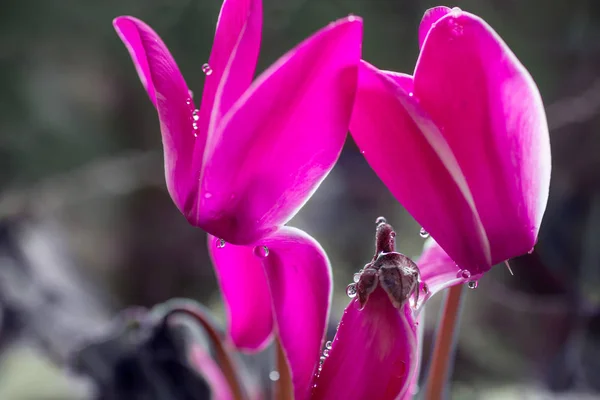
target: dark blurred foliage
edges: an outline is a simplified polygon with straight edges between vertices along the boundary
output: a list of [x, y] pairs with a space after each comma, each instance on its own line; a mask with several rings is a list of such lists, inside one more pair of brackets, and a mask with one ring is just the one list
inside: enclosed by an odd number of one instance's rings
[[[115, 15], [131, 14], [146, 21], [164, 38], [196, 96], [200, 96], [204, 77], [200, 67], [208, 58], [220, 0], [129, 0], [85, 1], [3, 0], [0, 15], [0, 216], [4, 218], [26, 211], [36, 221], [59, 227], [67, 236], [71, 261], [103, 295], [104, 303], [114, 311], [131, 304], [151, 306], [173, 297], [193, 297], [218, 311], [222, 308], [206, 248], [205, 234], [189, 226], [169, 199], [162, 174], [160, 133], [155, 112], [144, 91], [126, 51], [110, 24]], [[600, 3], [594, 0], [547, 1], [541, 0], [464, 0], [449, 4], [480, 15], [502, 36], [537, 81], [547, 108], [553, 152], [553, 173], [550, 200], [536, 252], [512, 261], [514, 278], [499, 266], [481, 281], [477, 290], [469, 291], [464, 310], [454, 375], [456, 398], [517, 398], [527, 390], [582, 394], [600, 391], [600, 134]], [[336, 284], [332, 325], [347, 302], [343, 288], [372, 252], [373, 220], [383, 214], [398, 231], [400, 251], [412, 256], [418, 255], [422, 245], [417, 226], [372, 172], [350, 138], [338, 164], [323, 185], [292, 223], [317, 238], [332, 259]], [[364, 58], [381, 68], [412, 72], [417, 54], [417, 26], [425, 9], [440, 4], [427, 0], [264, 0], [264, 26], [259, 72], [316, 29], [351, 12], [365, 19]], [[437, 318], [434, 300], [428, 310], [428, 338]], [[30, 399], [17, 391], [1, 398]], [[10, 320], [11, 312], [5, 312], [4, 325]], [[425, 342], [425, 363], [429, 348]]]

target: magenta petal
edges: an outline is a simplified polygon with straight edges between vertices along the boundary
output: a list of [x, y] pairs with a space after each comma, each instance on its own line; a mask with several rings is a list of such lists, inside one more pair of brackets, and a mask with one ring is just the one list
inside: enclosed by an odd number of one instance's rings
[[198, 210], [198, 221], [205, 230], [230, 242], [240, 244], [253, 243], [287, 222], [308, 199], [329, 172], [338, 158], [345, 140], [356, 87], [357, 64], [360, 58], [362, 22], [358, 17], [348, 17], [326, 27], [293, 49], [260, 76], [227, 114], [216, 131], [210, 131], [205, 154], [202, 178], [202, 193]]
[[419, 27], [418, 34], [419, 44], [419, 48], [421, 49], [426, 38], [428, 33], [433, 25], [441, 18], [445, 15], [451, 12], [450, 8], [443, 6], [438, 6], [429, 9], [425, 12]]
[[[442, 131], [457, 160], [475, 200], [476, 206], [491, 246], [491, 265], [525, 253], [534, 246], [548, 197], [550, 173], [550, 149], [547, 123], [540, 94], [530, 75], [507, 46], [488, 24], [477, 16], [454, 9], [450, 13], [438, 20], [429, 32], [416, 67], [414, 79], [414, 95]], [[460, 266], [463, 266], [455, 256], [457, 250], [446, 246], [448, 239], [431, 234]], [[447, 201], [445, 212], [455, 214], [454, 203]]]
[[423, 252], [418, 260], [418, 264], [422, 282], [428, 285], [428, 298], [440, 291], [451, 286], [465, 283], [469, 281], [478, 279], [481, 276], [473, 275], [466, 270], [462, 270], [443, 250], [431, 237], [426, 241]]
[[[252, 81], [260, 48], [262, 21], [262, 0], [224, 0], [217, 25], [214, 42], [206, 71], [210, 71], [205, 81], [198, 123], [202, 132], [207, 132], [211, 120], [213, 125], [217, 125], [221, 118], [248, 87]], [[202, 154], [200, 154], [197, 161], [202, 161]]]
[[209, 252], [212, 258], [226, 308], [229, 325], [229, 334], [233, 342], [238, 348], [249, 351], [257, 350], [264, 346], [271, 335], [273, 328], [273, 317], [270, 292], [265, 273], [260, 259], [253, 254], [253, 247], [237, 246], [228, 243], [221, 247], [220, 240], [208, 235]]
[[145, 23], [133, 17], [123, 16], [115, 19], [113, 24], [117, 32], [129, 51], [141, 80], [147, 91], [150, 98], [156, 107], [159, 115], [164, 151], [166, 181], [168, 189], [175, 203], [184, 214], [191, 187], [197, 186], [197, 177], [190, 179], [190, 168], [195, 146], [195, 131], [193, 127], [193, 116], [194, 106], [190, 98], [188, 88], [173, 58], [165, 45], [158, 35]]
[[312, 399], [317, 400], [341, 399], [352, 400], [374, 399], [381, 400], [392, 400], [400, 398], [410, 398], [409, 390], [412, 379], [417, 370], [417, 329], [410, 306], [406, 304], [400, 311], [393, 307], [385, 291], [379, 287], [371, 294], [364, 309], [359, 311], [357, 300], [350, 301], [343, 315], [329, 355], [323, 364], [323, 368], [315, 382]]
[[373, 169], [397, 199], [411, 214], [450, 254], [457, 263], [465, 268], [487, 268], [490, 264], [489, 245], [470, 192], [456, 160], [438, 128], [419, 105], [412, 92], [406, 92], [410, 87], [410, 76], [380, 71], [363, 61], [359, 71], [359, 84], [350, 127], [352, 135], [361, 151]]
[[[295, 399], [300, 400], [307, 399], [310, 392], [310, 384], [315, 371], [323, 343], [330, 306], [331, 296], [331, 268], [325, 252], [315, 240], [303, 231], [288, 227], [284, 227], [261, 242], [255, 253], [262, 256], [270, 287], [279, 337], [291, 370]], [[268, 256], [264, 248], [259, 246], [267, 246]]]

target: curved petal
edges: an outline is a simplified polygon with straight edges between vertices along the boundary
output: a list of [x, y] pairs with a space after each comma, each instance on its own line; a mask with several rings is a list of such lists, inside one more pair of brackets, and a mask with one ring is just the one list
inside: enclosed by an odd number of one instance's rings
[[420, 308], [430, 297], [443, 290], [452, 286], [478, 280], [482, 274], [472, 275], [470, 271], [461, 269], [444, 251], [431, 237], [425, 243], [423, 251], [418, 261], [421, 281], [427, 285], [427, 295], [420, 298], [418, 307]]
[[346, 135], [355, 92], [357, 67], [360, 57], [362, 22], [358, 17], [348, 17], [326, 27], [296, 47], [261, 75], [225, 116], [216, 131], [210, 133], [207, 144], [201, 181], [202, 187], [197, 217], [200, 226], [210, 233], [236, 244], [252, 243], [272, 232], [289, 220], [314, 192], [333, 166], [341, 151]]
[[[204, 86], [198, 124], [202, 132], [208, 132], [210, 123], [214, 126], [244, 92], [252, 82], [260, 47], [262, 23], [262, 0], [224, 0], [216, 28], [214, 43], [207, 67], [207, 75]], [[203, 155], [199, 154], [197, 162], [201, 163]]]
[[313, 386], [312, 400], [346, 399], [351, 400], [375, 399], [382, 400], [407, 399], [411, 397], [410, 386], [418, 367], [417, 350], [417, 329], [410, 306], [406, 304], [400, 311], [394, 308], [384, 290], [378, 287], [371, 295], [364, 309], [359, 311], [357, 299], [350, 302], [343, 315], [330, 351]]
[[320, 354], [324, 338], [330, 308], [332, 279], [329, 261], [323, 249], [314, 239], [304, 232], [294, 228], [284, 227], [261, 242], [255, 253], [265, 255], [263, 245], [268, 249], [268, 254], [263, 260], [271, 291], [274, 311], [279, 337], [291, 371], [294, 388], [294, 399], [299, 400], [307, 399], [310, 392], [310, 385]]
[[128, 49], [141, 80], [157, 110], [159, 115], [164, 151], [166, 181], [169, 192], [178, 208], [185, 214], [189, 203], [190, 187], [197, 186], [197, 177], [191, 180], [190, 168], [196, 143], [197, 129], [194, 128], [194, 106], [189, 94], [187, 85], [168, 49], [158, 35], [145, 23], [135, 18], [127, 16], [122, 16], [114, 19], [113, 24], [118, 34]]
[[[491, 245], [491, 265], [524, 254], [534, 246], [548, 196], [550, 173], [550, 149], [547, 123], [540, 94], [530, 75], [507, 46], [488, 24], [478, 17], [455, 8], [435, 23], [429, 32], [415, 70], [414, 83], [414, 95], [441, 130], [457, 160], [475, 200], [476, 207]], [[463, 266], [455, 256], [456, 250], [446, 246], [446, 238], [434, 235], [432, 235], [456, 262]], [[454, 210], [450, 202], [446, 207], [446, 212], [452, 214]], [[455, 225], [461, 221], [456, 217]], [[471, 273], [486, 271], [482, 269]]]
[[396, 198], [411, 214], [440, 244], [453, 258], [457, 263], [465, 268], [490, 268], [489, 244], [474, 205], [473, 198], [451, 149], [438, 128], [421, 107], [414, 95], [404, 89], [409, 87], [409, 75], [392, 74], [378, 70], [363, 61], [359, 70], [359, 83], [350, 128], [353, 137], [369, 164]]
[[257, 350], [263, 347], [271, 336], [273, 329], [273, 317], [269, 287], [261, 260], [254, 255], [252, 247], [236, 246], [228, 243], [223, 245], [221, 240], [208, 235], [209, 252], [212, 259], [226, 308], [229, 325], [229, 334], [233, 342], [238, 348], [249, 351]]
[[451, 12], [450, 8], [443, 6], [438, 6], [429, 9], [425, 12], [420, 24], [418, 32], [419, 45], [419, 49], [421, 49], [430, 30], [433, 25], [442, 17], [447, 14]]

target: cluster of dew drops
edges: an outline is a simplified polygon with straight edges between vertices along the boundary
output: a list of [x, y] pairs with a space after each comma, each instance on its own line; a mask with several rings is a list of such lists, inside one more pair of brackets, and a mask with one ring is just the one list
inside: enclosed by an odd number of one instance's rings
[[[253, 254], [259, 258], [266, 258], [269, 254], [269, 248], [266, 246], [262, 246], [258, 245], [253, 248]], [[221, 238], [217, 238], [215, 241], [215, 246], [219, 249], [220, 249], [224, 248], [226, 244], [225, 240]]]
[[322, 370], [323, 365], [325, 361], [329, 356], [330, 352], [332, 348], [332, 341], [327, 341], [325, 345], [325, 347], [319, 359], [319, 365], [317, 369], [317, 376], [319, 375]]
[[[195, 108], [192, 112], [192, 129], [194, 137], [198, 137], [198, 133], [199, 129], [198, 122], [200, 118], [199, 114], [200, 110]], [[210, 76], [213, 72], [211, 67], [207, 62], [201, 66], [202, 71], [206, 76]], [[195, 107], [192, 101], [193, 97], [193, 93], [190, 89], [189, 93], [189, 97], [186, 103], [188, 106]]]

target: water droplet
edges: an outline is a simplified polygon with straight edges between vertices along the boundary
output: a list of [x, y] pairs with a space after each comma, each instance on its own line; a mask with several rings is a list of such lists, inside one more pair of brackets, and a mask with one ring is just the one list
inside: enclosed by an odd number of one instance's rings
[[274, 370], [269, 373], [269, 378], [270, 380], [275, 382], [279, 380], [280, 378], [280, 373], [278, 371]]
[[329, 355], [329, 350], [327, 349], [326, 348], [323, 352], [323, 356], [328, 357]]
[[195, 109], [192, 113], [192, 117], [194, 121], [198, 121], [200, 119], [199, 114], [199, 109]]
[[349, 14], [348, 17], [348, 21], [351, 22], [356, 21], [357, 19], [355, 15], [353, 14]]
[[255, 246], [253, 250], [254, 255], [260, 258], [266, 258], [269, 254], [269, 250], [267, 246]]
[[326, 349], [329, 349], [329, 351], [332, 347], [332, 341], [327, 341], [325, 345]]
[[478, 286], [478, 282], [476, 281], [472, 281], [468, 282], [468, 288], [471, 289], [476, 289]]
[[347, 292], [348, 297], [352, 298], [356, 297], [357, 293], [356, 284], [352, 283], [348, 285], [346, 289], [346, 294]]
[[206, 63], [202, 65], [202, 71], [206, 76], [210, 76], [213, 72], [212, 68], [211, 67], [208, 63]]
[[197, 131], [199, 128], [197, 123], [195, 121], [192, 125], [194, 131]]
[[365, 153], [364, 149], [363, 151], [362, 149], [361, 154], [364, 155]]
[[226, 244], [224, 239], [217, 238], [215, 242], [217, 248], [221, 248], [225, 247], [225, 243]]
[[387, 221], [385, 217], [381, 216], [377, 218], [375, 222], [376, 224], [377, 225], [383, 224], [388, 222]]
[[321, 356], [319, 360], [319, 364], [320, 364], [322, 365], [326, 359], [326, 358], [325, 356]]
[[204, 195], [204, 196], [206, 199], [210, 199], [212, 196], [212, 194], [208, 192], [207, 191]]
[[353, 281], [354, 283], [358, 283], [360, 279], [361, 275], [360, 273], [355, 273], [353, 276]]
[[429, 233], [423, 228], [421, 228], [419, 233], [422, 238], [427, 238], [429, 237]]
[[414, 93], [413, 95], [413, 92], [409, 92], [408, 96], [409, 94], [409, 97], [413, 97]]
[[468, 270], [460, 270], [457, 274], [457, 278], [465, 279], [465, 280], [470, 278], [471, 274]]
[[391, 238], [395, 238], [396, 237], [396, 233], [397, 232], [394, 231], [390, 232], [390, 236]]
[[462, 9], [458, 7], [453, 7], [451, 11], [452, 15], [452, 16], [457, 17], [462, 11]]

